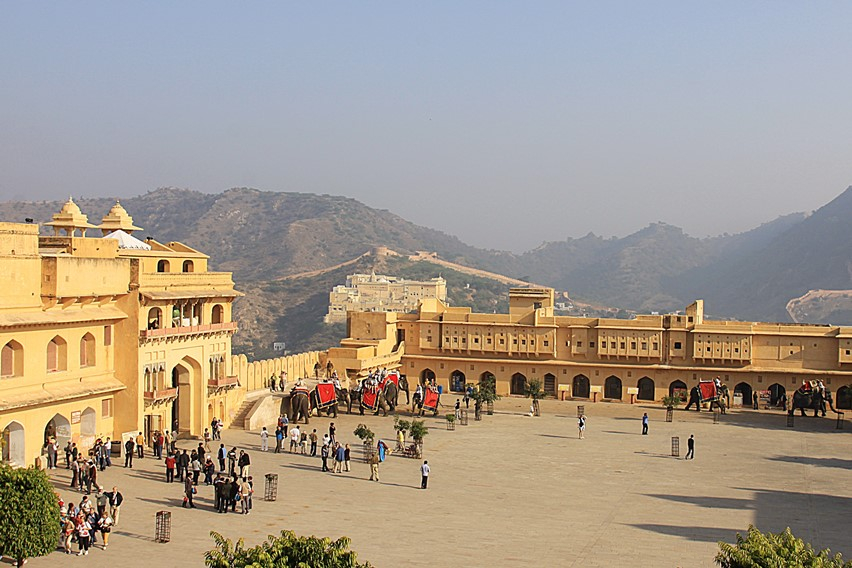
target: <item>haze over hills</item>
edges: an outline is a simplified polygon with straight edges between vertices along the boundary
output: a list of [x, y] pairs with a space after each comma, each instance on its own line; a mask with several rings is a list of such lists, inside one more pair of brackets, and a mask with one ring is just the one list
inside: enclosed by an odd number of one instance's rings
[[[423, 250], [436, 252], [441, 259], [569, 291], [578, 300], [645, 312], [679, 310], [696, 298], [705, 298], [708, 312], [716, 317], [789, 322], [786, 304], [813, 289], [852, 289], [852, 233], [847, 229], [852, 216], [852, 187], [812, 214], [793, 213], [744, 233], [699, 239], [686, 234], [679, 228], [658, 222], [623, 238], [604, 238], [593, 234], [546, 244], [522, 254], [474, 248], [449, 235], [414, 224], [392, 213], [370, 208], [350, 198], [313, 194], [268, 192], [241, 187], [215, 195], [188, 190], [166, 188], [121, 201], [138, 226], [145, 227], [140, 237], [149, 235], [161, 241], [179, 240], [210, 254], [212, 269], [232, 271], [239, 288], [248, 292], [260, 291], [257, 299], [242, 298], [237, 305], [247, 349], [256, 350], [280, 336], [282, 329], [299, 329], [287, 347], [296, 350], [325, 341], [333, 343], [342, 331], [331, 332], [320, 324], [329, 289], [357, 269], [374, 267], [374, 259], [365, 258], [337, 270], [282, 283], [281, 277], [328, 268], [355, 259], [377, 246], [386, 246], [403, 254]], [[0, 220], [21, 221], [28, 217], [43, 223], [61, 208], [61, 202], [0, 202]], [[808, 298], [797, 304], [797, 313], [813, 313], [816, 320], [842, 324], [851, 312], [840, 294], [829, 308], [807, 311]], [[111, 198], [74, 199], [96, 224], [116, 200]], [[394, 269], [431, 277], [451, 270], [435, 265], [415, 270], [402, 264]], [[467, 293], [449, 299], [454, 305], [477, 304], [477, 298]]]

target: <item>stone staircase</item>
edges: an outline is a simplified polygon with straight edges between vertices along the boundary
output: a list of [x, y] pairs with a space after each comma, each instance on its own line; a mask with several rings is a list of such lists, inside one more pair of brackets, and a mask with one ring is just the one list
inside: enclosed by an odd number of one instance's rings
[[257, 398], [251, 398], [243, 401], [231, 422], [230, 428], [237, 429], [244, 429], [244, 425], [246, 417], [249, 412], [257, 401]]

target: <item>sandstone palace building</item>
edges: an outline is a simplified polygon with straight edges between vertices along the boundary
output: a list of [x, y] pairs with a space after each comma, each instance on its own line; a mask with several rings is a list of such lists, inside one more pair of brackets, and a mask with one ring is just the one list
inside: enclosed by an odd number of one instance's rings
[[416, 311], [422, 300], [433, 298], [445, 302], [447, 294], [446, 281], [440, 277], [425, 281], [407, 280], [390, 276], [373, 274], [355, 274], [348, 276], [346, 284], [333, 287], [329, 295], [329, 310], [325, 318], [325, 323], [345, 323], [348, 311], [388, 312], [405, 313]]
[[463, 307], [448, 307], [437, 299], [423, 300], [417, 314], [349, 313], [349, 337], [328, 353], [338, 367], [345, 366], [353, 375], [373, 366], [398, 367], [406, 376], [421, 383], [432, 378], [451, 391], [461, 392], [466, 385], [493, 376], [501, 395], [522, 394], [527, 380], [540, 378], [547, 393], [559, 397], [630, 402], [660, 400], [663, 396], [692, 387], [701, 379], [721, 378], [739, 399], [749, 402], [754, 392], [768, 393], [768, 402], [774, 404], [786, 392], [791, 392], [806, 379], [820, 379], [837, 395], [838, 404], [848, 408], [852, 378], [852, 328], [823, 325], [714, 321], [705, 319], [702, 300], [698, 300], [679, 315], [641, 315], [632, 320], [554, 316], [554, 291], [548, 288], [511, 288], [509, 314], [482, 314]]
[[0, 420], [3, 460], [18, 465], [32, 465], [42, 452], [46, 439], [56, 439], [61, 448], [72, 439], [85, 451], [97, 437], [119, 440], [142, 431], [148, 437], [154, 431], [174, 430], [185, 436], [198, 436], [215, 416], [227, 421], [243, 394], [236, 392], [238, 380], [231, 371], [231, 337], [237, 328], [231, 317], [233, 299], [238, 296], [230, 273], [207, 271], [208, 256], [178, 242], [161, 243], [151, 238], [140, 240], [132, 234], [140, 230], [118, 202], [97, 226], [92, 225], [71, 199], [47, 224], [53, 234], [40, 236], [35, 224], [0, 223]]

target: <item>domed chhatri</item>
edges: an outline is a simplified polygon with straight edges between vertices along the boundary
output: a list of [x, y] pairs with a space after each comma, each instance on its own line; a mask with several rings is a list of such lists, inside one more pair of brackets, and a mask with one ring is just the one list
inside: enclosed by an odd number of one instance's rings
[[133, 219], [121, 204], [118, 199], [115, 204], [103, 218], [100, 227], [103, 235], [105, 236], [117, 230], [123, 231], [129, 235], [136, 231], [142, 230], [141, 228], [133, 225]]
[[96, 226], [89, 223], [86, 215], [82, 213], [78, 205], [73, 202], [73, 198], [69, 197], [69, 199], [63, 206], [59, 213], [54, 214], [51, 221], [44, 224], [48, 226], [54, 227], [54, 234], [59, 236], [63, 230], [67, 236], [74, 236], [78, 229], [83, 237], [88, 229], [96, 228]]

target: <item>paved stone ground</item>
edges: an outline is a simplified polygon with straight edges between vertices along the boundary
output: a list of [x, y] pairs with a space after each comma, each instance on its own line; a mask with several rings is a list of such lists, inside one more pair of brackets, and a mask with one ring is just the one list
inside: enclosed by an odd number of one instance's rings
[[[353, 445], [353, 472], [339, 475], [320, 473], [320, 458], [259, 452], [259, 434], [226, 430], [223, 442], [251, 450], [255, 481], [268, 472], [279, 473], [279, 496], [276, 502], [264, 502], [262, 482], [256, 485], [255, 511], [249, 516], [212, 513], [212, 487], [199, 486], [198, 510], [181, 509], [181, 484], [165, 485], [162, 462], [147, 457], [130, 470], [115, 466], [101, 476], [107, 488], [117, 483], [126, 497], [119, 528], [114, 531], [109, 551], [93, 550], [87, 560], [56, 554], [29, 562], [32, 567], [77, 564], [135, 566], [202, 566], [203, 552], [211, 547], [210, 530], [254, 544], [286, 527], [302, 534], [351, 537], [359, 558], [380, 567], [413, 566], [712, 566], [718, 540], [731, 541], [752, 522], [762, 530], [778, 531], [789, 525], [799, 537], [849, 556], [852, 552], [848, 537], [852, 495], [849, 474], [852, 464], [852, 421], [837, 432], [834, 419], [796, 418], [796, 429], [788, 429], [783, 413], [734, 411], [714, 425], [711, 414], [677, 411], [674, 423], [665, 423], [662, 407], [618, 404], [584, 404], [589, 423], [584, 441], [577, 438], [575, 402], [543, 401], [541, 418], [524, 416], [529, 402], [511, 397], [498, 402], [496, 414], [447, 432], [443, 419], [430, 419], [424, 454], [433, 469], [428, 491], [419, 490], [419, 461], [393, 455], [381, 466], [381, 483], [368, 482], [369, 467], [360, 461], [357, 440], [351, 433], [362, 419], [393, 446], [392, 418], [341, 415], [336, 421], [340, 439]], [[155, 511], [172, 510], [172, 542], [164, 544], [153, 543]], [[683, 455], [689, 433], [697, 438], [694, 462], [670, 457], [671, 436], [680, 436]], [[64, 498], [79, 500], [79, 495], [67, 490], [68, 472], [58, 469], [54, 476]], [[641, 436], [640, 417], [645, 410], [651, 417], [650, 436]], [[322, 417], [310, 423], [322, 434], [331, 420]]]

